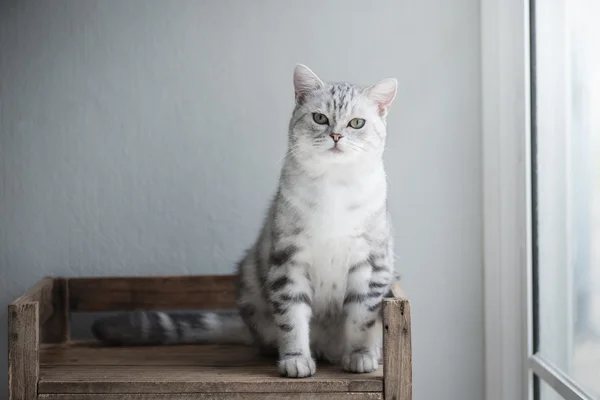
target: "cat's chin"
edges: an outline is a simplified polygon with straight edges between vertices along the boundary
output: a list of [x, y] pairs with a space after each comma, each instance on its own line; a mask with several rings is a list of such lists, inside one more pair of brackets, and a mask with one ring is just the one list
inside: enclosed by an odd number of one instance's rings
[[322, 155], [322, 159], [325, 164], [336, 165], [345, 164], [353, 162], [354, 158], [351, 153], [344, 149], [337, 147], [333, 147], [326, 150]]

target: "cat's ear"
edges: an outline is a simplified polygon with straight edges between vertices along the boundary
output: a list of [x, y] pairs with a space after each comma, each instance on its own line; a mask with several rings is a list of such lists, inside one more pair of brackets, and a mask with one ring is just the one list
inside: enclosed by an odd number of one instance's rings
[[320, 80], [318, 76], [307, 67], [301, 64], [297, 64], [294, 71], [294, 80], [295, 98], [297, 103], [299, 103], [304, 99], [307, 94], [311, 92], [319, 89], [323, 87], [324, 83]]
[[381, 116], [386, 117], [390, 107], [396, 95], [398, 83], [395, 78], [390, 78], [382, 80], [367, 88], [365, 92], [368, 98], [377, 104]]

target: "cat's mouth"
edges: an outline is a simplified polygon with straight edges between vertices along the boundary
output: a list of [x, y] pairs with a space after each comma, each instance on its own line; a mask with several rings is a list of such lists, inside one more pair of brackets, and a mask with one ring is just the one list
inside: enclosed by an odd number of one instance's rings
[[329, 152], [336, 153], [343, 153], [343, 151], [336, 145], [335, 145], [329, 149]]

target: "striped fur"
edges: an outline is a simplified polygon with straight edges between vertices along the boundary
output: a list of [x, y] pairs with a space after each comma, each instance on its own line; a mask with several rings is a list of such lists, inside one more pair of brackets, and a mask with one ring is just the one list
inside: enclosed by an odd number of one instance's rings
[[[386, 115], [396, 92], [396, 80], [385, 80], [366, 88], [346, 83], [324, 83], [306, 67], [298, 65], [294, 75], [296, 105], [289, 125], [288, 148], [281, 174], [279, 185], [257, 240], [239, 263], [238, 311], [231, 313], [186, 313], [138, 312], [97, 320], [93, 328], [96, 337], [111, 344], [252, 343], [264, 349], [273, 349], [279, 356], [278, 368], [281, 376], [302, 377], [313, 375], [316, 370], [314, 358], [321, 358], [352, 372], [369, 372], [378, 367], [382, 334], [380, 309], [381, 301], [395, 279], [391, 226], [386, 204], [386, 178], [382, 159], [386, 135]], [[363, 127], [355, 129], [348, 124], [354, 117], [366, 120]], [[324, 117], [314, 118], [314, 112], [327, 116], [328, 124], [316, 123]], [[341, 136], [332, 141], [334, 133]]]

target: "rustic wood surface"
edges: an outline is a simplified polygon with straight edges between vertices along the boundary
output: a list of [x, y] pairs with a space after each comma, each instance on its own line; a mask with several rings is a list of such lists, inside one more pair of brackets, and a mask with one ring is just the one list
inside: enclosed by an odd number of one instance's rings
[[52, 309], [52, 314], [41, 327], [41, 343], [60, 343], [68, 341], [70, 338], [69, 313], [68, 304], [68, 283], [66, 278], [54, 278], [51, 298], [44, 301], [51, 301]]
[[382, 369], [370, 374], [351, 374], [344, 372], [337, 366], [319, 364], [316, 376], [305, 379], [287, 379], [278, 376], [274, 359], [258, 357], [253, 349], [242, 346], [180, 346], [146, 347], [102, 347], [89, 343], [76, 343], [68, 345], [43, 346], [40, 355], [40, 378], [38, 386], [39, 393], [176, 393], [255, 392], [268, 393], [355, 392], [383, 392]]
[[383, 307], [384, 329], [384, 361], [383, 365], [384, 373], [384, 398], [396, 400], [412, 400], [412, 365], [411, 332], [410, 302], [403, 298], [391, 298], [389, 299], [384, 299]]
[[68, 282], [70, 311], [121, 311], [139, 309], [171, 309], [175, 310], [198, 309], [227, 309], [236, 308], [235, 295], [236, 277], [232, 275], [215, 275], [211, 276], [144, 277], [75, 278], [70, 278]]
[[361, 393], [255, 393], [205, 393], [183, 394], [115, 394], [111, 395], [99, 394], [95, 395], [83, 394], [46, 394], [38, 396], [40, 400], [129, 400], [383, 400], [383, 393], [372, 393], [365, 392]]
[[23, 295], [14, 300], [12, 304], [21, 303], [19, 304], [28, 303], [32, 303], [39, 302], [39, 323], [42, 324], [46, 322], [53, 314], [53, 306], [54, 282], [54, 278], [46, 277], [39, 281], [33, 286]]
[[274, 359], [260, 357], [252, 347], [223, 345], [201, 346], [116, 347], [104, 347], [95, 342], [69, 342], [69, 311], [120, 311], [138, 309], [235, 309], [235, 276], [212, 276], [77, 278], [45, 278], [9, 306], [9, 392], [11, 400], [32, 399], [93, 400], [97, 399], [128, 400], [195, 399], [218, 400], [257, 399], [308, 400], [374, 399], [412, 400], [412, 367], [410, 303], [398, 282], [392, 289], [393, 297], [384, 299], [384, 351], [382, 368], [370, 374], [351, 374], [344, 372], [337, 366], [319, 363], [316, 376], [306, 379], [291, 379], [278, 377]]
[[61, 345], [41, 345], [40, 364], [54, 366], [108, 366], [112, 365], [157, 366], [251, 366], [275, 363], [275, 359], [261, 358], [257, 349], [250, 346], [222, 345], [155, 346], [107, 347], [95, 341], [80, 341]]
[[9, 400], [36, 400], [39, 366], [38, 360], [39, 316], [39, 302], [29, 302], [32, 298], [23, 296], [8, 306], [8, 374]]

